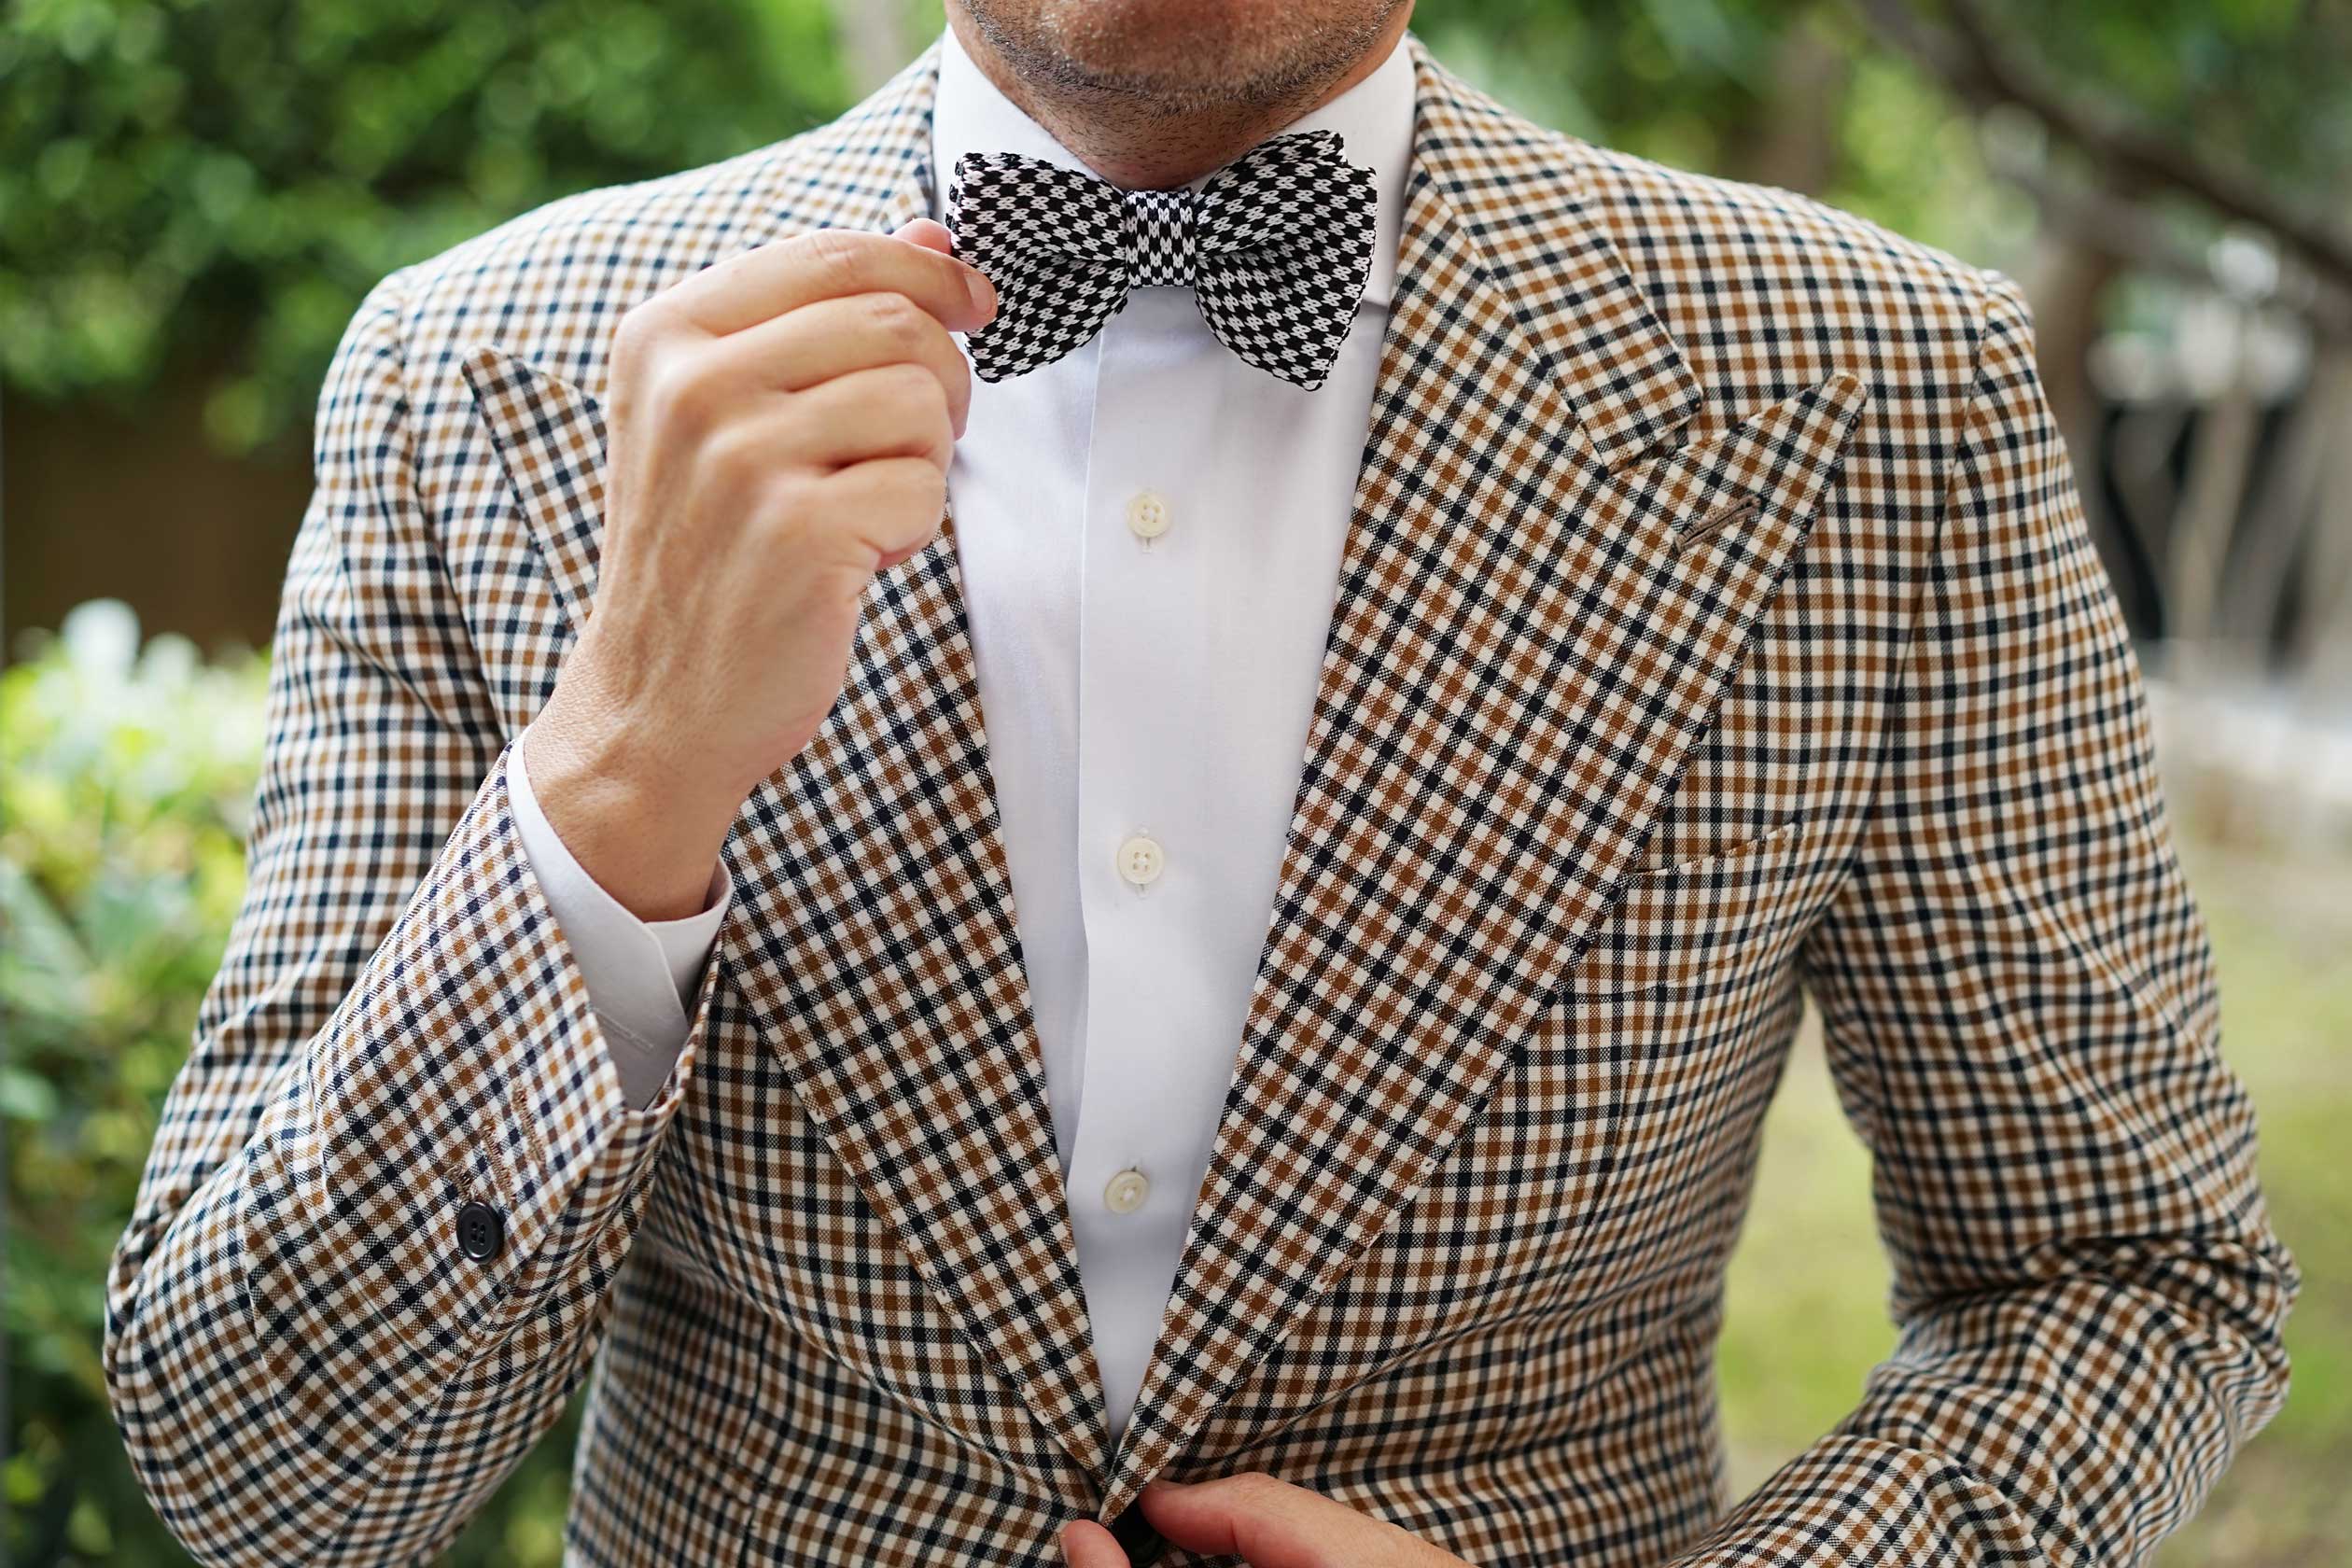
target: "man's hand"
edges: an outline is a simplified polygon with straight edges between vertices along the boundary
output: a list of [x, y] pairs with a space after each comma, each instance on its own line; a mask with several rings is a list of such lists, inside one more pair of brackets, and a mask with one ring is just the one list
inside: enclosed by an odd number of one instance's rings
[[981, 273], [952, 258], [946, 230], [922, 219], [890, 235], [824, 230], [760, 247], [718, 263], [629, 310], [621, 322], [610, 368], [605, 528], [595, 609], [526, 740], [533, 791], [568, 849], [597, 882], [641, 919], [677, 918], [701, 910], [724, 833], [753, 787], [803, 749], [839, 696], [867, 582], [931, 540], [943, 511], [946, 470], [969, 405], [968, 367], [949, 332], [974, 330], [994, 314], [994, 293]]
[[[1463, 1561], [1393, 1525], [1372, 1519], [1343, 1504], [1254, 1471], [1192, 1485], [1155, 1479], [1145, 1486], [1138, 1500], [1147, 1520], [1169, 1542], [1193, 1553], [1239, 1556], [1253, 1568], [1469, 1568]], [[1128, 1568], [1128, 1561], [1110, 1531], [1090, 1519], [1066, 1525], [1060, 1537], [1069, 1568]]]

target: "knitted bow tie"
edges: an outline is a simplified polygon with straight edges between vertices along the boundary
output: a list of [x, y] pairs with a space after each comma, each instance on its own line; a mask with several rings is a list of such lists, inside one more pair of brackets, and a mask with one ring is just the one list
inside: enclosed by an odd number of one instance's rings
[[1345, 161], [1338, 134], [1320, 130], [1272, 138], [1194, 189], [1125, 191], [1090, 175], [1015, 153], [966, 153], [956, 163], [947, 209], [958, 254], [990, 278], [1000, 296], [996, 316], [966, 340], [977, 375], [991, 383], [1050, 364], [1091, 339], [1122, 309], [1133, 287], [1189, 285], [1210, 330], [1244, 361], [1305, 388], [1318, 387], [1326, 379], [1363, 291], [1372, 255], [1376, 203], [1372, 171]]

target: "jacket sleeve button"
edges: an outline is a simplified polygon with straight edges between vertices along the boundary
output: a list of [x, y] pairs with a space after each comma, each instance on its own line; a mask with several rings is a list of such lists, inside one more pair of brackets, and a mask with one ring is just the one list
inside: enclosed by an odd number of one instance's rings
[[461, 1206], [456, 1218], [457, 1239], [464, 1256], [476, 1261], [487, 1261], [497, 1256], [504, 1244], [504, 1215], [497, 1207], [479, 1201], [472, 1201]]

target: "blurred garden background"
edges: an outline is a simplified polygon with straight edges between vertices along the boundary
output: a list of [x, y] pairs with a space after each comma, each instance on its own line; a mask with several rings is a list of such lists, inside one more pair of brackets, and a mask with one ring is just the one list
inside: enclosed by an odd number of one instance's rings
[[[143, 1565], [182, 1561], [136, 1491], [106, 1413], [97, 1360], [103, 1270], [237, 896], [271, 612], [307, 488], [308, 415], [333, 343], [364, 290], [383, 274], [560, 193], [671, 171], [777, 139], [842, 109], [930, 40], [940, 13], [914, 0], [0, 0], [0, 493], [7, 667], [0, 675], [0, 1123], [7, 1140], [5, 1561]], [[2275, 1217], [2309, 1276], [2291, 1330], [2294, 1396], [2162, 1561], [2264, 1568], [2352, 1561], [2352, 1169], [2338, 1141], [2352, 1123], [2352, 0], [1421, 0], [1416, 29], [1456, 69], [1547, 123], [1671, 162], [1810, 192], [2022, 280], [2035, 303], [2043, 371], [2152, 685], [2176, 824], [2221, 958], [2227, 1054], [2255, 1092]], [[1731, 1290], [1723, 1355], [1724, 1419], [1743, 1488], [1837, 1421], [1893, 1337], [1869, 1208], [1869, 1173], [1809, 1041], [1791, 1058]], [[529, 1568], [559, 1558], [568, 1427], [541, 1446], [449, 1559]]]

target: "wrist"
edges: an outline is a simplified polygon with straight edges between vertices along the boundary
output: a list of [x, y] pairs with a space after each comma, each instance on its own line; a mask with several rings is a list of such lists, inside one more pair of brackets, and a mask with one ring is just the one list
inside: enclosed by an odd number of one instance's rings
[[582, 871], [634, 917], [648, 923], [685, 918], [706, 909], [721, 847], [740, 803], [711, 794], [708, 779], [679, 776], [662, 765], [665, 756], [691, 754], [691, 749], [666, 747], [650, 728], [585, 702], [567, 699], [564, 682], [519, 740], [532, 791], [548, 822]]

